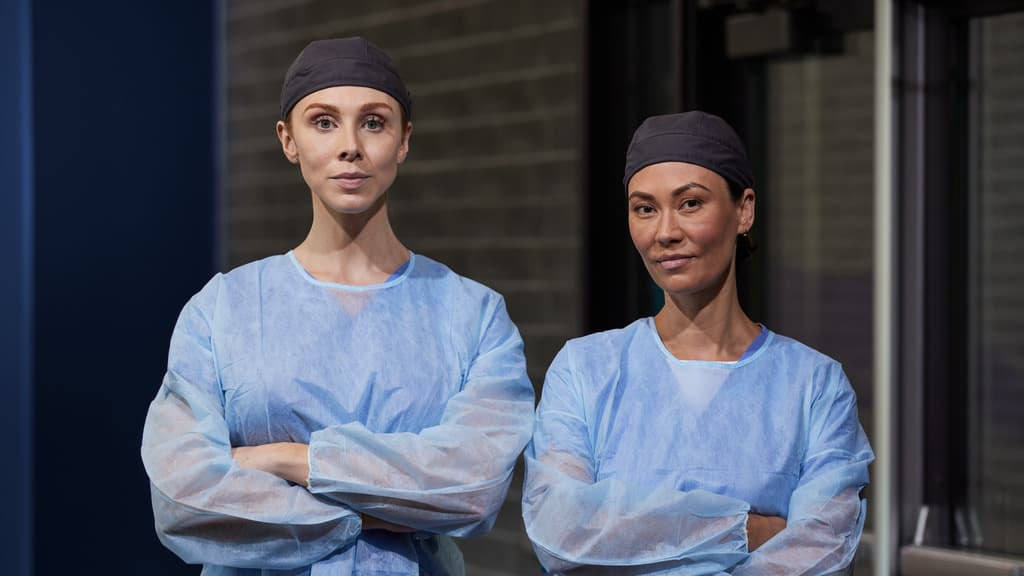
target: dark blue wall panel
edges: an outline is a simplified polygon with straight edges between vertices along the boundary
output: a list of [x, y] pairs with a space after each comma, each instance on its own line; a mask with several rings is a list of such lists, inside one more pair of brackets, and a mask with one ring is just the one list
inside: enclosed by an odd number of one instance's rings
[[0, 230], [0, 366], [4, 368], [0, 380], [0, 436], [3, 440], [5, 469], [0, 475], [0, 517], [4, 519], [0, 525], [0, 573], [21, 575], [31, 573], [31, 446], [31, 394], [32, 220], [31, 71], [30, 0], [6, 0], [0, 4], [0, 86]]
[[212, 275], [214, 264], [216, 33], [216, 2], [84, 2], [37, 0], [32, 6], [35, 198], [35, 398], [34, 558], [36, 574], [197, 574], [161, 547], [153, 531], [148, 486], [138, 453], [144, 416], [163, 376], [170, 333], [181, 305]]

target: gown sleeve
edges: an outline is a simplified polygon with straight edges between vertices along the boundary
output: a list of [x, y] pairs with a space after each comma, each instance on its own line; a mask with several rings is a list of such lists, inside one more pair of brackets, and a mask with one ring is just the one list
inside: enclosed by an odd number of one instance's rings
[[527, 471], [523, 497], [523, 514], [526, 530], [542, 565], [550, 572], [560, 574], [641, 574], [677, 573], [722, 574], [747, 557], [746, 522], [749, 505], [740, 500], [702, 490], [682, 492], [665, 487], [647, 489], [612, 478], [596, 481], [593, 452], [585, 414], [575, 386], [568, 348], [563, 348], [548, 371], [538, 411], [533, 438], [526, 452]]
[[215, 360], [209, 319], [216, 302], [218, 279], [213, 280], [184, 307], [172, 335], [167, 373], [146, 417], [141, 448], [143, 462], [151, 483], [151, 495], [157, 534], [163, 544], [187, 562], [246, 568], [288, 569], [308, 565], [355, 540], [361, 529], [359, 516], [344, 506], [318, 497], [269, 473], [238, 467], [233, 458]]
[[797, 487], [792, 494], [788, 510], [786, 528], [751, 554], [749, 559], [734, 570], [733, 575], [800, 575], [841, 573], [849, 568], [857, 549], [865, 521], [866, 503], [861, 493], [868, 482], [868, 466], [874, 457], [858, 418], [855, 394], [847, 378], [838, 364], [834, 363], [826, 368], [820, 393], [811, 400], [807, 449], [801, 467], [801, 474]]
[[489, 531], [508, 491], [514, 464], [529, 438], [534, 404], [533, 388], [527, 376], [521, 338], [507, 314], [501, 297], [492, 293], [483, 300], [481, 313], [475, 315], [472, 330], [478, 334], [477, 345], [460, 391], [449, 399], [439, 423], [415, 433], [375, 433], [357, 421], [314, 431], [309, 442], [309, 491], [326, 496], [379, 519], [420, 530], [452, 536], [469, 536]]

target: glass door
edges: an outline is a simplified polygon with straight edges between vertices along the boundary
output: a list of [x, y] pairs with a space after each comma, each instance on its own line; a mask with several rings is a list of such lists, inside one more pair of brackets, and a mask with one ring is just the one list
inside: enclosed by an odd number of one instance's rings
[[968, 359], [968, 428], [967, 505], [957, 517], [957, 544], [987, 551], [1024, 556], [1024, 383], [1024, 11], [971, 19], [969, 26], [970, 77], [969, 88], [969, 165], [968, 314], [969, 328], [965, 353]]

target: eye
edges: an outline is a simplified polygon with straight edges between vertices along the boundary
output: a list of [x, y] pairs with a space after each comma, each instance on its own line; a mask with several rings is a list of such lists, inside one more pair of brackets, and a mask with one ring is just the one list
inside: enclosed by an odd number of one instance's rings
[[371, 116], [366, 119], [364, 123], [364, 127], [368, 130], [372, 132], [378, 132], [384, 129], [384, 123], [383, 119], [377, 116]]
[[681, 209], [688, 211], [692, 211], [697, 209], [701, 206], [703, 202], [699, 199], [693, 198], [689, 198], [684, 200], [680, 205]]
[[313, 122], [316, 128], [322, 131], [326, 131], [331, 129], [335, 127], [336, 125], [334, 121], [330, 116], [323, 115], [315, 118]]
[[639, 204], [632, 207], [633, 212], [640, 216], [648, 216], [654, 214], [655, 210], [653, 206], [646, 204]]

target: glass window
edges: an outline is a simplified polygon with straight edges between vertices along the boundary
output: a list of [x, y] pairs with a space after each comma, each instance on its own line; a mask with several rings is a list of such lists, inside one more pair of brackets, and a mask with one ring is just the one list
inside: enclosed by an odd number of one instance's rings
[[765, 68], [764, 172], [757, 202], [764, 223], [756, 223], [754, 232], [764, 251], [755, 257], [764, 257], [764, 322], [773, 330], [801, 341], [841, 361], [858, 395], [861, 422], [871, 437], [872, 397], [873, 135], [873, 31], [859, 31], [843, 35], [843, 48], [839, 53], [805, 55], [798, 58], [769, 60]]
[[1024, 554], [1024, 438], [1024, 426], [1020, 425], [1024, 409], [1024, 264], [1020, 258], [1020, 247], [1024, 245], [1024, 14], [1016, 13], [973, 20], [970, 28], [973, 76], [971, 84], [970, 208], [969, 273], [968, 395], [969, 399], [968, 486], [968, 510], [955, 518], [960, 542], [998, 553]]

